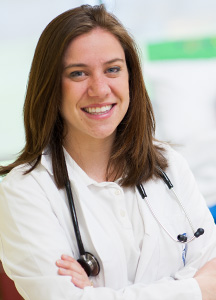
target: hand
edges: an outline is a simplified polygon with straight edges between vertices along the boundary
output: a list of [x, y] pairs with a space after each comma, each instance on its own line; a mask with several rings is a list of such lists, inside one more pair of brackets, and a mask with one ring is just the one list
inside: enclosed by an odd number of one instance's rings
[[65, 275], [73, 277], [71, 279], [71, 280], [75, 286], [76, 286], [82, 289], [87, 286], [92, 286], [92, 284], [87, 275], [85, 271], [79, 263], [73, 258], [67, 255], [62, 255], [60, 260], [57, 261], [56, 264], [59, 267], [58, 272], [59, 275]]
[[194, 277], [197, 281], [201, 290], [202, 294], [202, 299], [205, 300], [216, 300], [216, 283], [215, 285], [216, 279], [216, 257], [205, 264], [202, 268], [197, 271]]

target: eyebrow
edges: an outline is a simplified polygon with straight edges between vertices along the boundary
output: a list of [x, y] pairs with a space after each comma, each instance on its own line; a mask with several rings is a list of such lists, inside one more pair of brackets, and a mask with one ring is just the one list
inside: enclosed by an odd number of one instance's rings
[[[64, 70], [69, 68], [80, 67], [88, 67], [88, 65], [86, 64], [80, 63], [76, 63], [74, 64], [70, 64], [65, 67], [64, 66]], [[120, 58], [115, 58], [113, 59], [108, 61], [103, 64], [106, 65], [120, 61], [121, 62], [125, 62], [125, 60]]]

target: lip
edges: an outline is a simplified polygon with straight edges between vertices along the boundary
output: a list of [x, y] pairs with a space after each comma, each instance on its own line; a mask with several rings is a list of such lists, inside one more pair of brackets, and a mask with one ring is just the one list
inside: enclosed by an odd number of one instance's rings
[[86, 108], [89, 108], [100, 107], [112, 105], [112, 106], [116, 104], [117, 103], [108, 102], [106, 103], [97, 103], [86, 106], [81, 108], [82, 110]]
[[[116, 103], [101, 103], [99, 104], [94, 104], [81, 108], [81, 110], [85, 115], [87, 118], [92, 119], [99, 120], [109, 118], [113, 113], [115, 109], [116, 105]], [[95, 108], [100, 107], [98, 108], [105, 107], [106, 106], [112, 106], [111, 109], [105, 112], [97, 113], [99, 114], [93, 114], [89, 113], [84, 109], [89, 108]]]

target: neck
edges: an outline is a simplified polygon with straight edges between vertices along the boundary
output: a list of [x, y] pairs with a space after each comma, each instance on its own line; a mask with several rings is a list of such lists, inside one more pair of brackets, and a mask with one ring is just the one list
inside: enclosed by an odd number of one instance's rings
[[86, 173], [90, 177], [98, 182], [106, 181], [106, 176], [107, 166], [110, 158], [112, 146], [114, 140], [114, 136], [111, 136], [104, 139], [95, 139], [87, 137], [84, 139], [82, 139], [66, 136], [64, 143], [65, 148], [70, 155], [76, 162]]

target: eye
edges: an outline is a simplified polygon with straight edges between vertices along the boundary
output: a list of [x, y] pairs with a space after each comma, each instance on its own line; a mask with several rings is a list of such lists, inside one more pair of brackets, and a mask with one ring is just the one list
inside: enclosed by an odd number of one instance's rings
[[78, 78], [86, 75], [85, 74], [83, 71], [74, 71], [72, 72], [68, 75], [72, 78]]
[[110, 74], [114, 73], [118, 73], [120, 71], [120, 67], [114, 66], [116, 67], [112, 67], [108, 68], [106, 72], [108, 73], [112, 73]]

